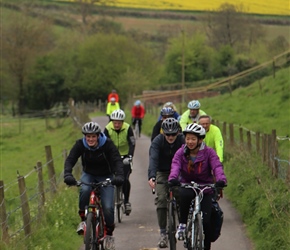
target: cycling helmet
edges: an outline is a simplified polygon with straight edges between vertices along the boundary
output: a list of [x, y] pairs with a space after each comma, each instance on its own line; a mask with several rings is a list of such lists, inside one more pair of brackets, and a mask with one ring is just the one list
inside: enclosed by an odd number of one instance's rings
[[198, 100], [193, 100], [188, 103], [188, 108], [191, 109], [200, 109], [201, 104], [200, 103]]
[[170, 107], [165, 107], [161, 109], [160, 115], [163, 116], [173, 116], [174, 112], [174, 110]]
[[118, 110], [114, 110], [110, 116], [110, 119], [113, 120], [124, 121], [125, 119], [125, 114], [123, 110], [119, 109]]
[[89, 122], [85, 124], [84, 124], [82, 128], [82, 133], [85, 134], [99, 134], [101, 131], [101, 129], [98, 123], [94, 122]]
[[141, 105], [141, 101], [140, 100], [136, 100], [134, 104], [136, 106], [140, 106]]
[[164, 134], [176, 134], [179, 130], [179, 125], [178, 121], [174, 118], [168, 118], [166, 119], [162, 122], [161, 127], [163, 131]]
[[176, 110], [176, 106], [171, 102], [167, 102], [162, 106], [165, 107], [170, 107], [175, 111]]
[[194, 134], [199, 138], [205, 138], [206, 131], [205, 130], [202, 126], [196, 123], [191, 123], [193, 124], [188, 124], [184, 130], [183, 129], [183, 134], [186, 135], [188, 133]]

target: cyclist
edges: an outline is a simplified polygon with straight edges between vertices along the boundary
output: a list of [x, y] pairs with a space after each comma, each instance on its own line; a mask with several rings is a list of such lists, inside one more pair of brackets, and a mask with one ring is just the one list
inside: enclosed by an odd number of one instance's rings
[[223, 146], [224, 144], [222, 134], [219, 128], [211, 123], [212, 121], [211, 116], [207, 115], [201, 115], [199, 118], [199, 124], [202, 125], [206, 132], [206, 136], [204, 140], [205, 144], [215, 150], [221, 162], [223, 162]]
[[[73, 147], [72, 147], [64, 165], [64, 182], [68, 185], [76, 185], [76, 180], [72, 173], [73, 168], [80, 157], [81, 159], [82, 167], [83, 169], [81, 179], [81, 181], [88, 183], [96, 182], [100, 182], [110, 178], [113, 185], [122, 186], [124, 179], [122, 160], [117, 148], [111, 140], [102, 133], [99, 124], [95, 122], [89, 122], [84, 124], [82, 128], [83, 138], [77, 140]], [[101, 188], [101, 201], [104, 213], [106, 229], [106, 235], [105, 243], [106, 249], [114, 249], [114, 241], [113, 232], [115, 227], [114, 220], [114, 186], [110, 185]], [[84, 185], [80, 187], [79, 202], [79, 214], [81, 221], [77, 229], [77, 234], [83, 234], [85, 225], [85, 208], [89, 203], [91, 188], [92, 187]]]
[[[166, 102], [163, 106], [163, 108], [172, 108], [174, 112], [173, 117], [179, 121], [180, 120], [180, 116], [178, 112], [177, 113], [177, 109], [175, 105], [171, 102]], [[158, 120], [162, 120], [162, 115], [160, 115], [158, 119]]]
[[110, 102], [110, 100], [112, 97], [116, 99], [114, 100], [119, 103], [119, 95], [118, 95], [116, 90], [114, 88], [111, 93], [108, 94], [108, 96], [107, 101]]
[[[200, 125], [195, 123], [187, 125], [183, 132], [185, 139], [185, 144], [177, 151], [172, 160], [171, 171], [168, 179], [169, 181], [169, 185], [175, 186], [181, 183], [190, 183], [192, 180], [199, 184], [203, 184], [214, 183], [214, 176], [216, 179], [216, 187], [224, 187], [226, 183], [226, 177], [224, 173], [222, 164], [219, 159], [215, 151], [211, 148], [206, 146], [203, 140], [205, 137], [205, 129]], [[194, 198], [194, 194], [193, 190], [184, 188], [179, 188], [180, 222], [176, 235], [177, 240], [184, 240], [185, 229], [191, 200]], [[203, 213], [203, 224], [205, 237], [204, 240], [204, 250], [209, 250], [211, 247], [211, 232], [210, 219], [211, 215], [213, 191], [211, 190], [205, 190], [203, 198], [201, 202], [201, 209]]]
[[118, 102], [115, 101], [117, 100], [113, 97], [111, 97], [110, 102], [107, 103], [106, 114], [109, 118], [109, 122], [110, 121], [110, 117], [111, 113], [115, 110], [120, 109], [120, 106]]
[[193, 123], [197, 123], [200, 115], [205, 115], [206, 113], [202, 110], [200, 110], [201, 105], [199, 101], [197, 100], [193, 100], [189, 102], [187, 106], [188, 108], [188, 110], [184, 112], [181, 116], [180, 120], [180, 124], [183, 131], [187, 125]]
[[[167, 210], [168, 186], [167, 182], [170, 171], [171, 165], [171, 161], [175, 153], [181, 146], [184, 142], [184, 137], [182, 133], [179, 133], [179, 124], [177, 120], [173, 118], [168, 118], [163, 121], [161, 126], [164, 133], [155, 137], [151, 144], [149, 152], [148, 183], [152, 189], [156, 187], [157, 196], [155, 200], [158, 222], [160, 230], [160, 238], [158, 243], [158, 247], [162, 248], [166, 248], [168, 244], [168, 239], [166, 234], [167, 218]], [[157, 182], [153, 181], [156, 180]]]
[[110, 116], [111, 120], [106, 126], [104, 130], [104, 134], [113, 141], [118, 149], [120, 154], [123, 159], [124, 179], [123, 190], [124, 196], [125, 212], [126, 216], [130, 214], [132, 209], [129, 200], [131, 185], [129, 179], [129, 177], [132, 171], [131, 166], [131, 162], [134, 154], [135, 146], [135, 139], [132, 128], [128, 123], [124, 122], [125, 118], [125, 114], [123, 110], [119, 109], [114, 111]]
[[164, 107], [166, 108], [162, 108], [160, 113], [161, 119], [157, 121], [153, 128], [151, 137], [151, 141], [153, 141], [154, 138], [161, 133], [163, 133], [161, 126], [162, 122], [167, 118], [173, 117], [174, 113], [174, 110], [170, 107]]
[[145, 113], [145, 109], [141, 103], [141, 102], [142, 101], [139, 100], [135, 101], [134, 105], [131, 110], [132, 120], [133, 127], [135, 128], [136, 121], [138, 120], [139, 124], [139, 137], [141, 136], [142, 122], [143, 117], [144, 119]]

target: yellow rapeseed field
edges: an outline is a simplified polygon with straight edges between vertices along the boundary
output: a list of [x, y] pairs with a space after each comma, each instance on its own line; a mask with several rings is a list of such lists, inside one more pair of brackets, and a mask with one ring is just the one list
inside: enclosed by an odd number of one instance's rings
[[[159, 1], [161, 0], [113, 0], [115, 6], [119, 7], [134, 8], [152, 9], [165, 10], [181, 10], [204, 11], [213, 11], [217, 9], [221, 4], [226, 2], [230, 4], [238, 5], [242, 4], [245, 12], [252, 13], [272, 15], [286, 15], [290, 16], [290, 0], [225, 0], [165, 0]], [[73, 0], [67, 0], [70, 1], [75, 1]], [[91, 1], [87, 0], [85, 1]]]

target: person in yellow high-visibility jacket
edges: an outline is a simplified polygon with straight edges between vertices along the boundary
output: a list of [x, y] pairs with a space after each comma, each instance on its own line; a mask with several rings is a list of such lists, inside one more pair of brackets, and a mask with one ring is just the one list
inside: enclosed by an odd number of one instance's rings
[[113, 112], [114, 111], [120, 109], [120, 106], [118, 102], [115, 101], [117, 100], [113, 97], [109, 100], [111, 101], [107, 103], [106, 114], [109, 118], [109, 122], [110, 120], [110, 116]]

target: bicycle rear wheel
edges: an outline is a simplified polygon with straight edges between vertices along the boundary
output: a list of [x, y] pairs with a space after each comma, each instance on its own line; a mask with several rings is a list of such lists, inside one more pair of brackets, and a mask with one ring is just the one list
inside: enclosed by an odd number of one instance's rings
[[173, 203], [174, 202], [170, 202], [169, 204], [168, 215], [168, 236], [169, 240], [170, 250], [176, 250], [176, 240], [175, 236], [176, 230], [176, 214], [175, 207]]
[[91, 212], [89, 213], [88, 213], [86, 221], [86, 231], [84, 236], [85, 250], [97, 250], [96, 241], [96, 233], [95, 214]]
[[104, 219], [102, 212], [103, 211], [99, 211], [100, 215], [99, 216], [96, 220], [96, 249], [99, 250], [104, 250], [104, 239], [106, 235], [105, 236]]
[[203, 227], [201, 215], [199, 212], [196, 216], [194, 223], [194, 246], [195, 246], [194, 250], [203, 250], [203, 244], [204, 246], [203, 237]]
[[124, 201], [123, 196], [122, 187], [116, 187], [115, 192], [115, 220], [118, 220], [119, 224], [120, 223], [122, 222], [122, 218], [125, 211], [124, 205]]
[[136, 140], [139, 136], [140, 137], [139, 123], [138, 119], [135, 124], [134, 132], [135, 138]]

